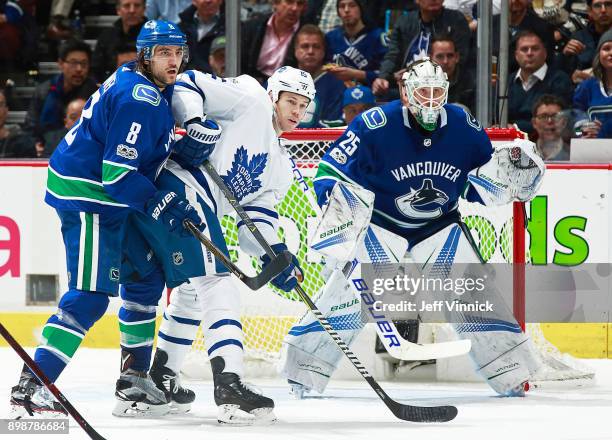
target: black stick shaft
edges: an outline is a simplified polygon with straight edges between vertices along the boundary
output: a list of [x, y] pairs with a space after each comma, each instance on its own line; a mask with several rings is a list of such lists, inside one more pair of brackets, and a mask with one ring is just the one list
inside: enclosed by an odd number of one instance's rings
[[20, 357], [28, 367], [47, 388], [64, 408], [92, 439], [97, 440], [105, 440], [83, 417], [74, 407], [63, 394], [46, 376], [36, 363], [27, 353], [22, 347], [12, 336], [6, 328], [0, 322], [0, 333], [13, 349]]

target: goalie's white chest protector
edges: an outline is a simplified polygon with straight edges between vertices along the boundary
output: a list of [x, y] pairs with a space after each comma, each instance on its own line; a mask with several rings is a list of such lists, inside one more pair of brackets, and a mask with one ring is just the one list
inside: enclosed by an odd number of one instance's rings
[[[180, 125], [189, 120], [204, 115], [218, 122], [222, 129], [221, 137], [209, 159], [225, 182], [232, 190], [242, 205], [248, 205], [255, 200], [263, 198], [261, 205], [273, 206], [283, 198], [292, 183], [292, 166], [289, 156], [281, 145], [272, 124], [273, 112], [271, 101], [263, 87], [252, 77], [245, 75], [234, 78], [223, 79], [197, 71], [188, 71], [178, 76], [173, 98], [173, 111], [175, 118]], [[233, 208], [201, 167], [200, 171], [208, 183], [219, 217], [228, 214], [233, 214]], [[172, 171], [177, 174], [176, 166]]]

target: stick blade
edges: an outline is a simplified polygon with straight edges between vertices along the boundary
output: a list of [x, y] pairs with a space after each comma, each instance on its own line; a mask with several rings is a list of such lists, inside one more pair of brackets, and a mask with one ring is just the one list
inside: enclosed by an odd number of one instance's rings
[[241, 280], [252, 290], [257, 290], [264, 286], [290, 265], [292, 261], [292, 254], [287, 251], [283, 251], [273, 258], [259, 274], [255, 277]]
[[388, 353], [394, 358], [404, 360], [420, 360], [439, 359], [463, 355], [469, 352], [471, 348], [471, 341], [467, 339], [461, 340], [435, 343], [429, 344], [421, 344], [405, 343], [402, 340], [400, 346], [385, 347]]
[[418, 406], [404, 405], [397, 403], [397, 406], [392, 410], [395, 416], [403, 420], [420, 423], [439, 423], [451, 421], [457, 416], [458, 412], [457, 408], [453, 406], [422, 407]]

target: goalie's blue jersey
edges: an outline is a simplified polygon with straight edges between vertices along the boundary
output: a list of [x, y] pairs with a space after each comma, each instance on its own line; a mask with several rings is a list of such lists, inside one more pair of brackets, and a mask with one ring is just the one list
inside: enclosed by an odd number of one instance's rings
[[46, 202], [57, 209], [102, 213], [110, 213], [128, 207], [142, 211], [145, 203], [156, 193], [154, 181], [169, 155], [174, 142], [174, 122], [170, 105], [174, 86], [167, 86], [163, 92], [143, 75], [135, 71], [135, 62], [119, 67], [88, 100], [78, 121], [59, 144], [49, 160]]
[[442, 109], [436, 130], [429, 132], [413, 128], [416, 122], [399, 100], [383, 106], [373, 108], [354, 119], [340, 138], [330, 147], [321, 160], [314, 184], [319, 203], [323, 204], [336, 181], [341, 180], [354, 183], [375, 192], [375, 203], [372, 222], [406, 238], [412, 246], [447, 225], [458, 220], [458, 200], [465, 190], [468, 200], [480, 201], [474, 189], [466, 191], [468, 173], [489, 161], [493, 151], [491, 143], [485, 131], [477, 120], [458, 106], [447, 105]]

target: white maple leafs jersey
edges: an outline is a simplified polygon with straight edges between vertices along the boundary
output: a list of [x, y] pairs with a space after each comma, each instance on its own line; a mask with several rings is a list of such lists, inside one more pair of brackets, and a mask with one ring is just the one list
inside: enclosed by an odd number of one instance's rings
[[[216, 121], [222, 127], [222, 133], [209, 160], [256, 224], [268, 242], [274, 244], [280, 241], [277, 234], [278, 216], [275, 207], [286, 194], [292, 182], [292, 168], [289, 156], [280, 144], [272, 123], [273, 111], [271, 100], [262, 86], [252, 77], [245, 75], [234, 78], [220, 78], [210, 74], [191, 70], [183, 73], [177, 79], [172, 104], [173, 114], [178, 124], [183, 126], [185, 122], [204, 115]], [[220, 219], [226, 214], [235, 215], [233, 208], [203, 168], [188, 170], [182, 168], [172, 161], [168, 161], [167, 169], [195, 189]], [[263, 251], [243, 224], [238, 222], [240, 246], [251, 255], [261, 256]]]

